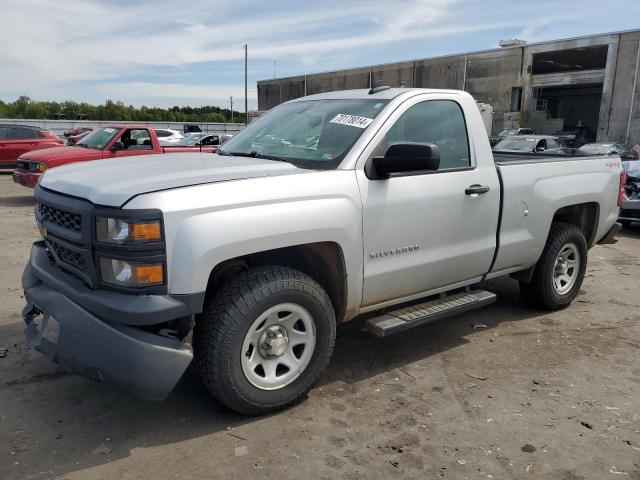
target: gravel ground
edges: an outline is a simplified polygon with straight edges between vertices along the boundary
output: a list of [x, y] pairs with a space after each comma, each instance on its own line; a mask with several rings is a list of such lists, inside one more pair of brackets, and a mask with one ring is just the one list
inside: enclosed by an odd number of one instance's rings
[[[72, 376], [25, 346], [19, 312], [23, 305], [20, 277], [32, 241], [38, 237], [33, 217], [33, 198], [30, 191], [13, 184], [9, 175], [0, 175], [0, 288], [4, 295], [0, 310], [0, 347], [8, 347], [7, 357], [0, 359], [0, 479], [52, 478], [85, 479], [194, 478], [337, 478], [566, 479], [640, 479], [640, 295], [640, 226], [623, 231], [617, 244], [593, 248], [582, 293], [568, 310], [550, 313], [529, 309], [519, 303], [517, 284], [509, 280], [490, 282], [486, 287], [500, 294], [498, 303], [492, 306], [381, 340], [361, 331], [357, 321], [339, 327], [334, 359], [325, 375], [303, 404], [279, 414], [257, 418], [241, 418], [213, 402], [190, 371], [165, 403], [149, 403], [130, 398], [108, 386]], [[481, 322], [486, 328], [472, 328]]]

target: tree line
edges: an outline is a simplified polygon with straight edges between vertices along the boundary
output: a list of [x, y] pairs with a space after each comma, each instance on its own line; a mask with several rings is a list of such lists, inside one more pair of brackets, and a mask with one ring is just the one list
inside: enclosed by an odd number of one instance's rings
[[[0, 118], [90, 120], [133, 121], [196, 122], [231, 123], [231, 110], [214, 106], [190, 107], [182, 107], [176, 106], [169, 108], [149, 107], [145, 106], [137, 107], [126, 105], [120, 101], [107, 100], [103, 105], [93, 105], [86, 103], [78, 103], [71, 101], [60, 102], [46, 101], [35, 101], [26, 96], [20, 96], [16, 101], [6, 103], [0, 99]], [[233, 121], [237, 123], [244, 123], [244, 113], [233, 111]]]

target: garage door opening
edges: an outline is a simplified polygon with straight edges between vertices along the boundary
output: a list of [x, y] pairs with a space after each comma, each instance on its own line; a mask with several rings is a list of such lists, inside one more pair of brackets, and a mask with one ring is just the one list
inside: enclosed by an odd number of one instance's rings
[[546, 133], [559, 135], [569, 146], [578, 147], [585, 143], [594, 142], [596, 138], [602, 94], [602, 84], [594, 84], [592, 85], [566, 86], [558, 86], [538, 88], [535, 93], [536, 112], [545, 112], [547, 121]]

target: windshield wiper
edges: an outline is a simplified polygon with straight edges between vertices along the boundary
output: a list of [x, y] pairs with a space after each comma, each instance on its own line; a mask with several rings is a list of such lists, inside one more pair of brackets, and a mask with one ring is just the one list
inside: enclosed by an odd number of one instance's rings
[[283, 162], [290, 163], [287, 159], [281, 157], [259, 153], [255, 151], [247, 152], [232, 152], [221, 150], [216, 153], [223, 156], [238, 156], [256, 158], [264, 159]]
[[255, 158], [265, 159], [289, 163], [290, 162], [286, 159], [281, 157], [270, 155], [268, 155], [262, 154], [254, 151], [249, 155]]
[[218, 155], [227, 156], [249, 156], [241, 152], [232, 152], [221, 150], [220, 149], [216, 152]]

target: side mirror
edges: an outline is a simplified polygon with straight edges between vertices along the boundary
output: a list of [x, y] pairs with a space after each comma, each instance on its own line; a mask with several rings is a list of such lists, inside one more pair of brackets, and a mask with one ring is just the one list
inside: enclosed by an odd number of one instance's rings
[[535, 149], [536, 152], [541, 152], [545, 151], [545, 147], [543, 146], [537, 146]]
[[124, 144], [120, 141], [116, 141], [111, 147], [110, 149], [111, 151], [115, 151], [124, 150]]
[[376, 179], [384, 179], [388, 178], [394, 174], [407, 173], [417, 173], [438, 170], [440, 162], [440, 155], [437, 145], [429, 143], [401, 143], [390, 145], [384, 156], [374, 157], [369, 164], [371, 166], [366, 173], [369, 178]]

